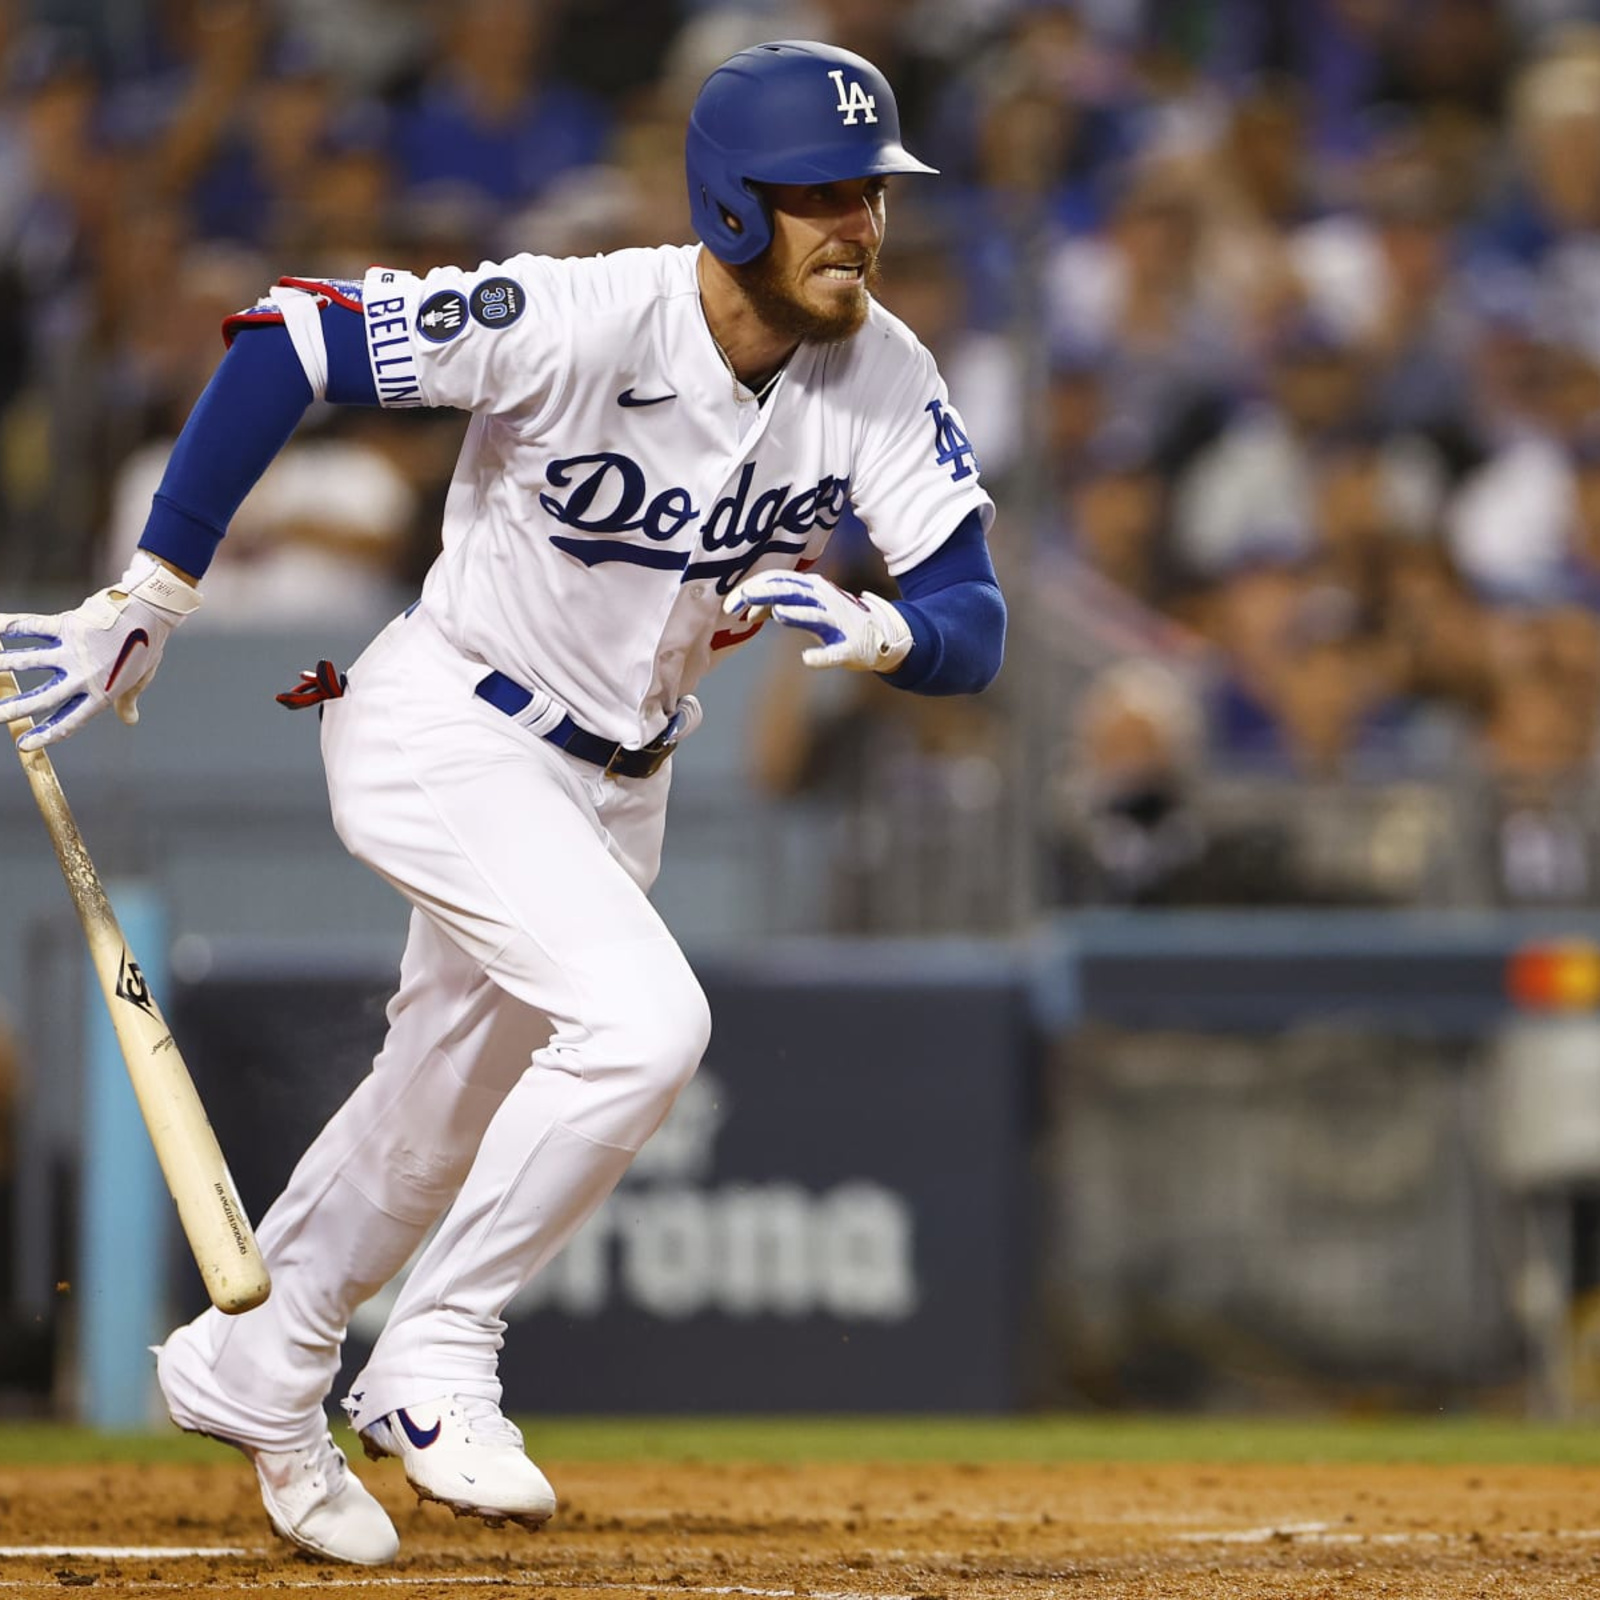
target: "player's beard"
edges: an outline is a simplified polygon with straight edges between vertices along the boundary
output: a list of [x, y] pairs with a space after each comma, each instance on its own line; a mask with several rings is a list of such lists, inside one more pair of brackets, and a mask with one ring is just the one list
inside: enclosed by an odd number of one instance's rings
[[864, 271], [854, 293], [829, 296], [836, 303], [826, 310], [809, 302], [794, 284], [789, 266], [780, 260], [771, 246], [752, 262], [730, 268], [749, 302], [765, 325], [786, 338], [814, 344], [836, 344], [851, 338], [865, 322], [870, 302], [881, 278], [876, 250], [867, 255]]

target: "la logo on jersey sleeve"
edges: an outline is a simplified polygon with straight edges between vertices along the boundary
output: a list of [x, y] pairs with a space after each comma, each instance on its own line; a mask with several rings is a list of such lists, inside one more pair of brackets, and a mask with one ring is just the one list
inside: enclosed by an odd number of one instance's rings
[[947, 409], [936, 396], [924, 409], [933, 417], [935, 460], [937, 466], [951, 466], [951, 481], [959, 482], [973, 475], [977, 469], [974, 450], [955, 412]]

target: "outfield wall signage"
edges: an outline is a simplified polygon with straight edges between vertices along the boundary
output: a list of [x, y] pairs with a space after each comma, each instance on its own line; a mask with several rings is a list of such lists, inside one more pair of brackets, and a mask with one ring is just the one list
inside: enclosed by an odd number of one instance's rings
[[[527, 1411], [1004, 1410], [1020, 1403], [1018, 1360], [1026, 1285], [1025, 1105], [1033, 1050], [1021, 978], [993, 970], [962, 979], [872, 975], [869, 945], [844, 978], [700, 965], [716, 1024], [706, 1063], [610, 1200], [560, 1256], [508, 1308], [502, 1371], [508, 1408]], [[280, 970], [215, 972], [178, 995], [178, 1031], [251, 1214], [258, 1217], [313, 1132], [364, 1069], [380, 1040], [387, 975], [319, 979]], [[359, 1315], [347, 1349], [347, 1372], [360, 1362], [395, 1290], [393, 1285]]]

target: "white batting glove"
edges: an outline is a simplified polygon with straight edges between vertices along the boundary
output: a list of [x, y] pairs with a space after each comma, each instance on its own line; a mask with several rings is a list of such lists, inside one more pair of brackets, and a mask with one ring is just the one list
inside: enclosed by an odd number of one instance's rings
[[[137, 698], [156, 672], [168, 634], [201, 602], [196, 588], [139, 550], [119, 584], [91, 596], [73, 611], [59, 614], [0, 614], [0, 669], [16, 674], [45, 670], [53, 675], [44, 683], [0, 701], [0, 723], [33, 716], [36, 725], [17, 742], [22, 751], [38, 749], [68, 737], [111, 704], [130, 726], [138, 721]], [[10, 640], [35, 641], [12, 648]]]
[[872, 593], [851, 594], [814, 572], [770, 570], [751, 575], [736, 586], [724, 601], [724, 611], [754, 622], [769, 614], [785, 626], [808, 630], [820, 641], [802, 652], [801, 661], [813, 668], [843, 666], [851, 670], [889, 672], [900, 666], [914, 643], [908, 623], [892, 603]]

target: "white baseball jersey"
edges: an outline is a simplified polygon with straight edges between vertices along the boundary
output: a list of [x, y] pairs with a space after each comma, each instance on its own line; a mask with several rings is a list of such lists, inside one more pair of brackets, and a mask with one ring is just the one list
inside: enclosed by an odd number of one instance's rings
[[471, 271], [441, 267], [422, 276], [375, 267], [362, 285], [369, 355], [380, 400], [387, 406], [450, 406], [474, 413], [446, 504], [441, 551], [424, 584], [423, 607], [456, 648], [535, 692], [543, 690], [593, 733], [636, 747], [654, 737], [716, 658], [757, 631], [723, 615], [723, 597], [754, 569], [812, 565], [850, 503], [895, 575], [927, 558], [974, 509], [988, 528], [993, 508], [932, 357], [901, 322], [874, 302], [862, 331], [841, 346], [800, 346], [762, 406], [735, 382], [704, 321], [696, 278], [697, 246], [636, 249], [577, 260], [521, 255]]

